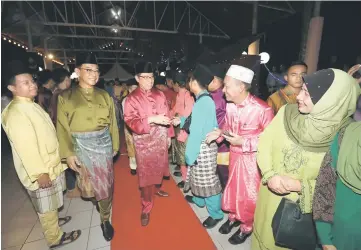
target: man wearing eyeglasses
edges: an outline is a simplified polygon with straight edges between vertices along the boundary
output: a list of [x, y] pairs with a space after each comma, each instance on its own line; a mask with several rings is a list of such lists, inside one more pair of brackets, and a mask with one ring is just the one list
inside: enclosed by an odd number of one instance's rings
[[171, 140], [174, 135], [174, 131], [173, 126], [170, 126], [171, 120], [169, 117], [169, 107], [164, 93], [153, 87], [154, 83], [154, 78], [152, 64], [149, 62], [139, 62], [135, 68], [136, 74], [135, 79], [140, 84], [138, 88], [129, 94], [125, 102], [124, 113], [124, 120], [127, 125], [132, 131], [136, 154], [137, 171], [141, 196], [142, 209], [141, 216], [141, 226], [148, 226], [150, 214], [154, 201], [154, 195], [161, 197], [168, 197], [168, 194], [160, 189], [163, 177], [165, 173], [169, 173], [168, 150]]
[[113, 238], [114, 232], [113, 228], [109, 221], [112, 204], [113, 186], [114, 181], [113, 166], [113, 158], [117, 153], [119, 149], [119, 132], [117, 124], [114, 104], [112, 99], [106, 91], [95, 87], [99, 79], [99, 70], [95, 55], [91, 53], [77, 54], [75, 72], [78, 76], [79, 82], [78, 86], [66, 90], [60, 94], [58, 98], [57, 116], [57, 134], [60, 146], [60, 154], [62, 159], [67, 162], [68, 166], [77, 173], [77, 184], [81, 191], [83, 198], [95, 199], [99, 208], [102, 229], [104, 238], [109, 241]]

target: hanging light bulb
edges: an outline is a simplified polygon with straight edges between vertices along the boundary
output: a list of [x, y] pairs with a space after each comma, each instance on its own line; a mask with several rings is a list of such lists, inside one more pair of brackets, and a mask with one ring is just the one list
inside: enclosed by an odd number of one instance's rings
[[6, 41], [6, 38], [5, 37], [2, 39]]
[[22, 45], [18, 44], [18, 48], [19, 47]]
[[9, 38], [8, 42], [11, 43], [11, 40]]

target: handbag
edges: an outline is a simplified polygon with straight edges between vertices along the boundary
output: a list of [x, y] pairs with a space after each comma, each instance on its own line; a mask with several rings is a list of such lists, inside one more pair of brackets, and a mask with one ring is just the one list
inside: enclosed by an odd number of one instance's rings
[[315, 250], [317, 243], [317, 239], [315, 227], [311, 213], [306, 214], [302, 214], [301, 209], [299, 205], [299, 201], [295, 202], [290, 200], [283, 197], [277, 209], [272, 221], [272, 229], [275, 242], [277, 246], [298, 250]]

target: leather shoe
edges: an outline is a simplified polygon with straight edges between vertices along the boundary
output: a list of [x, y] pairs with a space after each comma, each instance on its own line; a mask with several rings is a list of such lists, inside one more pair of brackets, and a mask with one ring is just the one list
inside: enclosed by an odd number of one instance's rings
[[103, 237], [104, 237], [106, 241], [111, 241], [114, 235], [114, 230], [112, 226], [109, 221], [106, 221], [101, 224], [101, 228], [103, 232]]
[[221, 219], [213, 219], [213, 218], [209, 216], [206, 220], [202, 223], [205, 228], [210, 229], [214, 227], [221, 221], [223, 220]]
[[219, 233], [224, 234], [229, 234], [231, 232], [232, 228], [240, 226], [240, 221], [231, 221], [228, 219], [219, 229]]
[[137, 174], [136, 170], [132, 169], [131, 169], [130, 173], [132, 174], [130, 175], [134, 175], [133, 176]]
[[163, 180], [170, 180], [170, 176], [163, 176]]
[[156, 195], [160, 197], [169, 197], [169, 194], [167, 192], [160, 190], [157, 192], [156, 191]]
[[141, 225], [143, 226], [147, 226], [149, 223], [150, 214], [148, 213], [142, 213], [141, 216]]
[[181, 172], [174, 172], [173, 174], [175, 175], [173, 176], [180, 177], [182, 176]]
[[176, 185], [180, 188], [184, 188], [185, 182], [183, 181], [180, 182]]
[[251, 235], [251, 232], [247, 233], [240, 232], [242, 231], [240, 229], [236, 231], [236, 233], [231, 236], [228, 240], [230, 244], [235, 245], [241, 244], [245, 242], [247, 238]]

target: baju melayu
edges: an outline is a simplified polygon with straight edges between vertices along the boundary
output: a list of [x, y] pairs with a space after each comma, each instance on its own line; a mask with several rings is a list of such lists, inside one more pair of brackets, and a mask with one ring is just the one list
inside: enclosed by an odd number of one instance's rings
[[[221, 209], [221, 194], [222, 188], [218, 176], [216, 172], [217, 168], [217, 154], [218, 148], [216, 143], [206, 144], [206, 135], [213, 130], [218, 127], [215, 104], [208, 92], [204, 90], [196, 96], [196, 101], [193, 107], [191, 116], [192, 116], [189, 132], [190, 131], [187, 141], [185, 155], [186, 162], [188, 166], [187, 178], [185, 182], [184, 190], [190, 189], [194, 195], [192, 199], [195, 204], [200, 207], [206, 206], [210, 216], [215, 220], [219, 220], [223, 218], [223, 213]], [[186, 117], [181, 117], [181, 122], [180, 126], [183, 127], [186, 119]]]
[[77, 86], [61, 92], [58, 98], [57, 121], [57, 133], [60, 146], [60, 153], [62, 160], [70, 156], [76, 156], [81, 163], [77, 177], [78, 186], [82, 193], [82, 197], [87, 198], [91, 198], [95, 197], [99, 205], [101, 221], [109, 221], [112, 201], [114, 176], [113, 171], [113, 152], [119, 151], [119, 132], [116, 119], [114, 104], [112, 99], [107, 92], [98, 88], [84, 88]]
[[147, 92], [139, 87], [128, 95], [125, 102], [124, 113], [124, 120], [127, 126], [131, 129], [133, 137], [135, 149], [135, 153], [139, 186], [141, 190], [142, 213], [146, 214], [150, 213], [154, 203], [154, 196], [161, 184], [164, 175], [169, 174], [168, 149], [168, 138], [174, 137], [174, 131], [173, 126], [168, 127], [160, 125], [154, 125], [148, 124], [148, 118], [152, 116], [163, 114], [169, 117], [169, 109], [165, 95], [160, 91], [154, 88]]
[[[63, 236], [63, 232], [58, 223], [58, 208], [63, 207], [63, 192], [66, 188], [64, 170], [68, 167], [61, 163], [59, 152], [59, 146], [54, 126], [49, 116], [43, 109], [31, 99], [22, 97], [15, 97], [5, 109], [2, 114], [2, 125], [7, 135], [11, 145], [14, 163], [15, 168], [20, 181], [27, 191], [31, 199], [33, 205], [38, 215], [44, 234], [46, 240], [49, 246], [57, 245]], [[52, 182], [52, 186], [48, 188], [40, 188], [37, 181], [41, 174], [48, 174]]]

